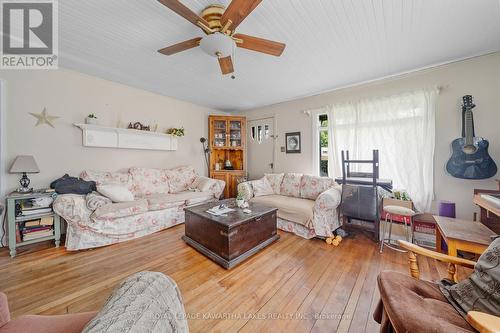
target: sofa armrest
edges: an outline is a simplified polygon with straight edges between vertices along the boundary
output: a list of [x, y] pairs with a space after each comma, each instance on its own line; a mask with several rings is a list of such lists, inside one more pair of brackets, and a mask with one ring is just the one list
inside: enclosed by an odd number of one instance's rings
[[224, 190], [225, 186], [225, 181], [206, 177], [204, 176], [198, 176], [194, 182], [193, 181], [193, 186], [197, 189], [202, 192], [209, 192], [213, 194], [216, 199], [220, 198]]
[[337, 209], [341, 199], [341, 194], [338, 188], [333, 187], [321, 193], [315, 200], [313, 208], [313, 224], [316, 235], [322, 237], [330, 237], [334, 236], [333, 231], [340, 227], [340, 222], [338, 216], [338, 211]]
[[69, 224], [77, 225], [85, 227], [91, 223], [91, 219], [90, 218], [92, 211], [88, 209], [86, 204], [86, 200], [84, 195], [71, 194], [64, 194], [56, 197], [53, 204], [53, 211], [63, 218]]
[[341, 190], [337, 187], [332, 187], [327, 190], [323, 192], [316, 198], [315, 203], [315, 209], [318, 208], [324, 208], [326, 207], [336, 209], [339, 205], [341, 201]]
[[253, 188], [250, 182], [248, 181], [246, 182], [245, 182], [238, 184], [237, 189], [238, 194], [242, 196], [245, 201], [249, 201], [250, 199], [254, 197], [254, 193]]

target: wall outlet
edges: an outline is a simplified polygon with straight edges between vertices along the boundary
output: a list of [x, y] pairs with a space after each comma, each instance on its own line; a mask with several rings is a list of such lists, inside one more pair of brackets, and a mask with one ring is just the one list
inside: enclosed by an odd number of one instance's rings
[[285, 146], [281, 146], [280, 149], [281, 152], [285, 152]]

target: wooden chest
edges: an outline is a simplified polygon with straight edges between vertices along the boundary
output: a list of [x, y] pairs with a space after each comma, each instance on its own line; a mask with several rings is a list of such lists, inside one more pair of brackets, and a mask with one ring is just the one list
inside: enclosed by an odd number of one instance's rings
[[[229, 269], [266, 247], [278, 239], [277, 228], [277, 209], [259, 204], [250, 204], [251, 214], [244, 214], [242, 209], [236, 208], [225, 216], [213, 216], [205, 211], [217, 204], [213, 203], [185, 209], [185, 234], [182, 238], [187, 243], [223, 267]], [[229, 206], [235, 201], [230, 199], [219, 202]]]

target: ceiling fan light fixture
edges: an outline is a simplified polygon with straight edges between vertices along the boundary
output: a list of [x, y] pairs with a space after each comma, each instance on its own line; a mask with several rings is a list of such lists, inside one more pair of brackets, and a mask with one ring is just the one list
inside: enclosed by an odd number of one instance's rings
[[211, 56], [216, 57], [226, 57], [232, 55], [236, 45], [232, 38], [222, 33], [217, 33], [219, 32], [204, 36], [200, 42], [200, 48], [206, 53]]

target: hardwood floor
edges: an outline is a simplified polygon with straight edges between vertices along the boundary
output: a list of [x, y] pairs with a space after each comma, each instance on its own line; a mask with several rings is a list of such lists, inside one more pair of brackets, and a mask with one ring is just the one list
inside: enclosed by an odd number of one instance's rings
[[[375, 243], [363, 234], [354, 235], [344, 240], [339, 247], [329, 246], [321, 240], [306, 240], [286, 232], [280, 232], [281, 239], [261, 252], [230, 271], [223, 269], [188, 246], [180, 239], [185, 227], [181, 225], [134, 241], [97, 249], [75, 252], [66, 252], [64, 247], [56, 249], [46, 244], [44, 248], [19, 254], [15, 259], [10, 259], [7, 249], [0, 249], [0, 290], [8, 294], [11, 311], [14, 317], [24, 314], [58, 314], [92, 310], [98, 310], [116, 285], [126, 277], [136, 272], [145, 270], [162, 272], [172, 277], [180, 287], [184, 301], [191, 332], [337, 332], [378, 332], [378, 326], [371, 316], [378, 300], [376, 278], [379, 271], [387, 269], [408, 273], [405, 254], [386, 249], [380, 255]], [[434, 261], [421, 258], [420, 263], [423, 279], [436, 280], [446, 275], [446, 267]]]

